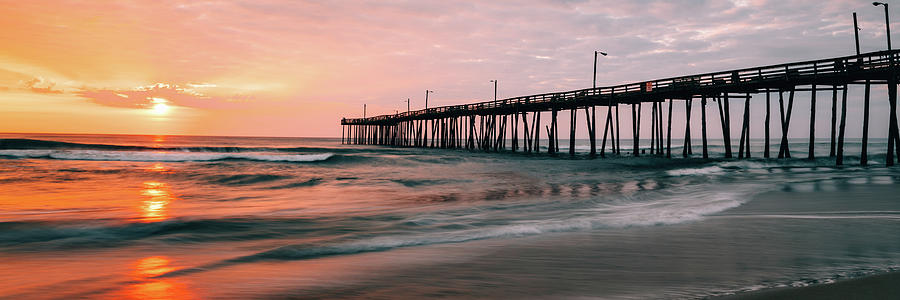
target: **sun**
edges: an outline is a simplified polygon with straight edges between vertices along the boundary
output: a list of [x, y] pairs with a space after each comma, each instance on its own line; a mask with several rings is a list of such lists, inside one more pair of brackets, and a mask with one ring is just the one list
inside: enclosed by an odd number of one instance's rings
[[171, 108], [168, 104], [168, 100], [162, 98], [154, 97], [150, 98], [152, 105], [150, 108], [151, 112], [156, 115], [167, 115]]

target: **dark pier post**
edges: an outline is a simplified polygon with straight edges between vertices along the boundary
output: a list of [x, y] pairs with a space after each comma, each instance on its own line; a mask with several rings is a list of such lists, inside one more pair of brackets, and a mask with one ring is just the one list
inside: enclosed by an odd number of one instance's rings
[[870, 81], [866, 80], [865, 84], [864, 93], [864, 116], [862, 134], [862, 140], [860, 160], [860, 165], [866, 166], [868, 161], [867, 156], [868, 131], [869, 119], [869, 113], [870, 91]]
[[555, 110], [553, 116], [553, 133], [552, 133], [554, 141], [553, 143], [554, 145], [554, 153], [559, 153], [559, 139], [558, 118], [558, 110]]
[[815, 128], [816, 106], [816, 84], [811, 84], [811, 97], [810, 120], [809, 139], [808, 160], [814, 160], [815, 158], [814, 150], [815, 144]]
[[632, 104], [633, 138], [633, 156], [639, 156], [639, 147], [640, 125], [640, 116], [641, 118], [640, 112], [641, 104], [639, 103], [637, 104]]
[[701, 119], [702, 133], [702, 144], [703, 148], [702, 153], [704, 159], [708, 159], [708, 154], [707, 131], [707, 121], [706, 112], [707, 98], [704, 94], [701, 99], [701, 115], [702, 121]]
[[725, 150], [725, 158], [732, 158], [733, 156], [732, 154], [730, 133], [731, 133], [730, 127], [730, 123], [729, 94], [726, 92], [723, 99], [724, 115], [723, 127]]
[[789, 147], [788, 136], [787, 138], [788, 133], [792, 110], [794, 94], [794, 90], [792, 88], [789, 93], [789, 100], [786, 115], [784, 105], [782, 91], [779, 91], [779, 101], [781, 109], [782, 131], [781, 145], [780, 148], [778, 158], [791, 158]]
[[651, 102], [651, 131], [650, 148], [650, 152], [653, 156], [656, 152], [656, 146], [657, 148], [656, 142], [657, 134], [656, 130], [657, 126], [656, 122], [657, 114], [657, 102]]
[[577, 110], [574, 106], [570, 111], [571, 112], [570, 119], [570, 124], [569, 147], [569, 152], [570, 156], [574, 156], [575, 154], [575, 138], [576, 122], [576, 118]]
[[517, 110], [513, 115], [512, 136], [512, 151], [514, 152], [518, 150], [519, 146], [518, 134], [519, 118], [519, 114]]
[[[591, 105], [591, 111], [589, 121], [590, 125], [588, 125], [589, 130], [590, 146], [590, 157], [596, 157], [596, 105]], [[586, 111], [587, 113], [587, 108]]]
[[897, 113], [896, 115], [897, 103], [897, 84], [896, 79], [892, 75], [888, 82], [888, 88], [890, 112], [889, 122], [888, 127], [889, 127], [888, 146], [888, 151], [886, 154], [886, 166], [894, 166], [894, 154], [895, 140], [897, 134], [896, 130]]
[[341, 127], [342, 129], [341, 144], [344, 144], [344, 139], [346, 126], [342, 124]]
[[741, 134], [739, 150], [739, 158], [750, 158], [750, 101], [751, 97], [748, 92], [745, 96], [745, 102], [743, 118]]
[[673, 99], [669, 99], [668, 104], [667, 128], [667, 136], [666, 140], [667, 144], [666, 156], [667, 158], [671, 158], [671, 140], [672, 118], [672, 111]]
[[619, 135], [620, 133], [618, 118], [618, 100], [613, 101], [614, 106], [610, 106], [610, 109], [615, 109], [610, 111], [610, 135], [611, 153], [620, 154], [620, 148], [621, 148]]
[[832, 102], [831, 119], [830, 152], [829, 157], [835, 157], [836, 153], [835, 149], [836, 139], [836, 127], [837, 99], [838, 87], [836, 86], [832, 86], [833, 92]]
[[[612, 111], [611, 106], [608, 105], [608, 111], [604, 128], [603, 138], [602, 138], [600, 155], [601, 157], [605, 157], [605, 148], [608, 134], [611, 133], [611, 127], [610, 129]], [[614, 151], [610, 151], [613, 152], [614, 154]]]
[[619, 111], [619, 106], [617, 101], [613, 103], [615, 103], [615, 126], [614, 126], [616, 131], [615, 136], [615, 142], [616, 154], [621, 154], [621, 147], [620, 132]]
[[534, 146], [533, 148], [535, 153], [539, 153], [540, 151], [540, 121], [541, 111], [535, 112], [534, 131]]
[[692, 99], [686, 99], [685, 103], [686, 123], [683, 149], [682, 153], [685, 158], [692, 154], [691, 147], [691, 128], [690, 130], [692, 107]]
[[657, 113], [658, 114], [657, 119], [657, 129], [658, 139], [657, 155], [662, 155], [663, 153], [663, 148], [662, 144], [663, 140], [663, 129], [662, 125], [663, 119], [662, 109], [663, 103], [661, 100], [657, 105], [658, 106]]
[[766, 108], [765, 123], [764, 130], [765, 134], [764, 149], [764, 158], [770, 158], [770, 111], [771, 113], [770, 104], [770, 92], [767, 88], [766, 93]]
[[556, 108], [553, 108], [551, 114], [551, 125], [548, 129], [548, 136], [550, 140], [550, 154], [554, 154], [558, 152], [558, 133], [557, 126], [558, 112]]
[[839, 128], [837, 152], [836, 165], [843, 165], [843, 149], [845, 133], [846, 119], [847, 91], [848, 93], [847, 85], [844, 85], [842, 92], [841, 111], [841, 118]]

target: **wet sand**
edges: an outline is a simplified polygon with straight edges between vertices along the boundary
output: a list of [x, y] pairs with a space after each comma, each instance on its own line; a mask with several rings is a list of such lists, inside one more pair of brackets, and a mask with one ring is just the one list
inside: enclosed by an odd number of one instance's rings
[[715, 298], [725, 300], [744, 300], [767, 299], [876, 299], [900, 299], [900, 272], [892, 272], [894, 273], [881, 274], [859, 278], [850, 279], [836, 282], [831, 284], [823, 284], [804, 287], [792, 288], [781, 288], [744, 293], [723, 297]]

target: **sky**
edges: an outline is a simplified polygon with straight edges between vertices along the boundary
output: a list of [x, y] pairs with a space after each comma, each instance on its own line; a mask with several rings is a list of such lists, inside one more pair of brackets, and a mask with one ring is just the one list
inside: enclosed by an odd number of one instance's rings
[[[1, 1], [0, 9], [0, 132], [218, 135], [336, 137], [341, 135], [340, 118], [361, 117], [364, 103], [369, 116], [405, 110], [408, 97], [413, 110], [423, 108], [426, 89], [436, 91], [429, 96], [429, 107], [483, 101], [493, 98], [493, 79], [498, 80], [499, 98], [591, 87], [594, 50], [610, 53], [598, 62], [598, 86], [604, 86], [700, 73], [855, 54], [851, 12], [859, 13], [862, 52], [886, 50], [883, 9], [865, 1], [836, 0], [822, 1], [717, 0], [713, 1], [581, 1], [577, 0], [465, 1], [384, 0], [378, 1], [292, 1], [270, 0], [232, 1]], [[861, 102], [860, 88], [851, 87], [847, 136], [859, 136], [862, 110], [852, 104]], [[886, 88], [873, 88], [873, 124], [887, 123]], [[818, 101], [817, 136], [828, 136], [830, 101]], [[761, 136], [762, 101], [752, 101], [752, 136]], [[799, 95], [795, 110], [809, 110], [808, 93]], [[809, 127], [793, 125], [790, 135], [805, 136]], [[872, 125], [872, 136], [886, 135], [886, 126]], [[807, 114], [796, 113], [792, 124], [803, 124]], [[675, 114], [684, 114], [682, 103], [675, 103]], [[741, 115], [732, 105], [733, 120]], [[830, 100], [830, 91], [818, 96]], [[674, 132], [685, 125], [676, 121]], [[569, 122], [560, 122], [563, 131]]]

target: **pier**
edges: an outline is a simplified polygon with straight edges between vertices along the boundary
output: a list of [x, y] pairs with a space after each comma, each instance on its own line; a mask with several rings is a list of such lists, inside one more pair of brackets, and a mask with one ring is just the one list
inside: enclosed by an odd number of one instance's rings
[[[683, 117], [686, 124], [682, 157], [692, 156], [691, 137], [697, 134], [690, 126], [692, 101], [699, 100], [701, 124], [702, 158], [709, 158], [707, 134], [710, 130], [721, 130], [724, 141], [724, 158], [735, 158], [731, 126], [740, 126], [741, 132], [737, 147], [737, 159], [750, 158], [750, 101], [761, 101], [751, 95], [764, 94], [766, 103], [764, 157], [790, 158], [788, 131], [791, 121], [795, 97], [800, 93], [810, 93], [809, 158], [814, 158], [816, 93], [822, 91], [831, 91], [831, 139], [829, 156], [834, 157], [837, 165], [842, 165], [844, 160], [844, 145], [849, 85], [864, 85], [863, 106], [861, 164], [867, 165], [870, 93], [873, 85], [887, 85], [889, 107], [889, 124], [876, 124], [888, 127], [886, 164], [891, 167], [900, 155], [900, 139], [897, 122], [897, 76], [896, 65], [900, 63], [900, 50], [864, 53], [856, 55], [676, 77], [611, 86], [515, 97], [477, 103], [434, 107], [421, 110], [363, 118], [341, 119], [343, 144], [377, 145], [539, 153], [541, 149], [541, 134], [547, 134], [546, 154], [559, 154], [558, 111], [570, 110], [569, 155], [575, 156], [575, 130], [582, 128], [587, 131], [590, 144], [589, 157], [605, 157], [607, 151], [619, 155], [630, 146], [622, 145], [622, 131], [631, 130], [631, 156], [641, 156], [640, 127], [648, 122], [651, 130], [649, 155], [672, 157], [672, 105], [683, 105], [687, 110]], [[621, 128], [619, 106], [631, 105], [632, 125]], [[740, 120], [732, 123], [730, 109], [734, 105], [743, 110]], [[770, 151], [771, 135], [780, 136], [778, 152]], [[642, 104], [648, 104], [651, 114], [650, 120], [641, 120]], [[598, 131], [597, 108], [607, 111]], [[714, 106], [711, 112], [719, 121], [717, 125], [709, 115], [707, 105]], [[773, 121], [771, 115], [773, 103], [778, 114]], [[779, 132], [771, 131], [772, 123], [777, 123]], [[585, 117], [583, 122], [578, 119], [579, 114]]]

